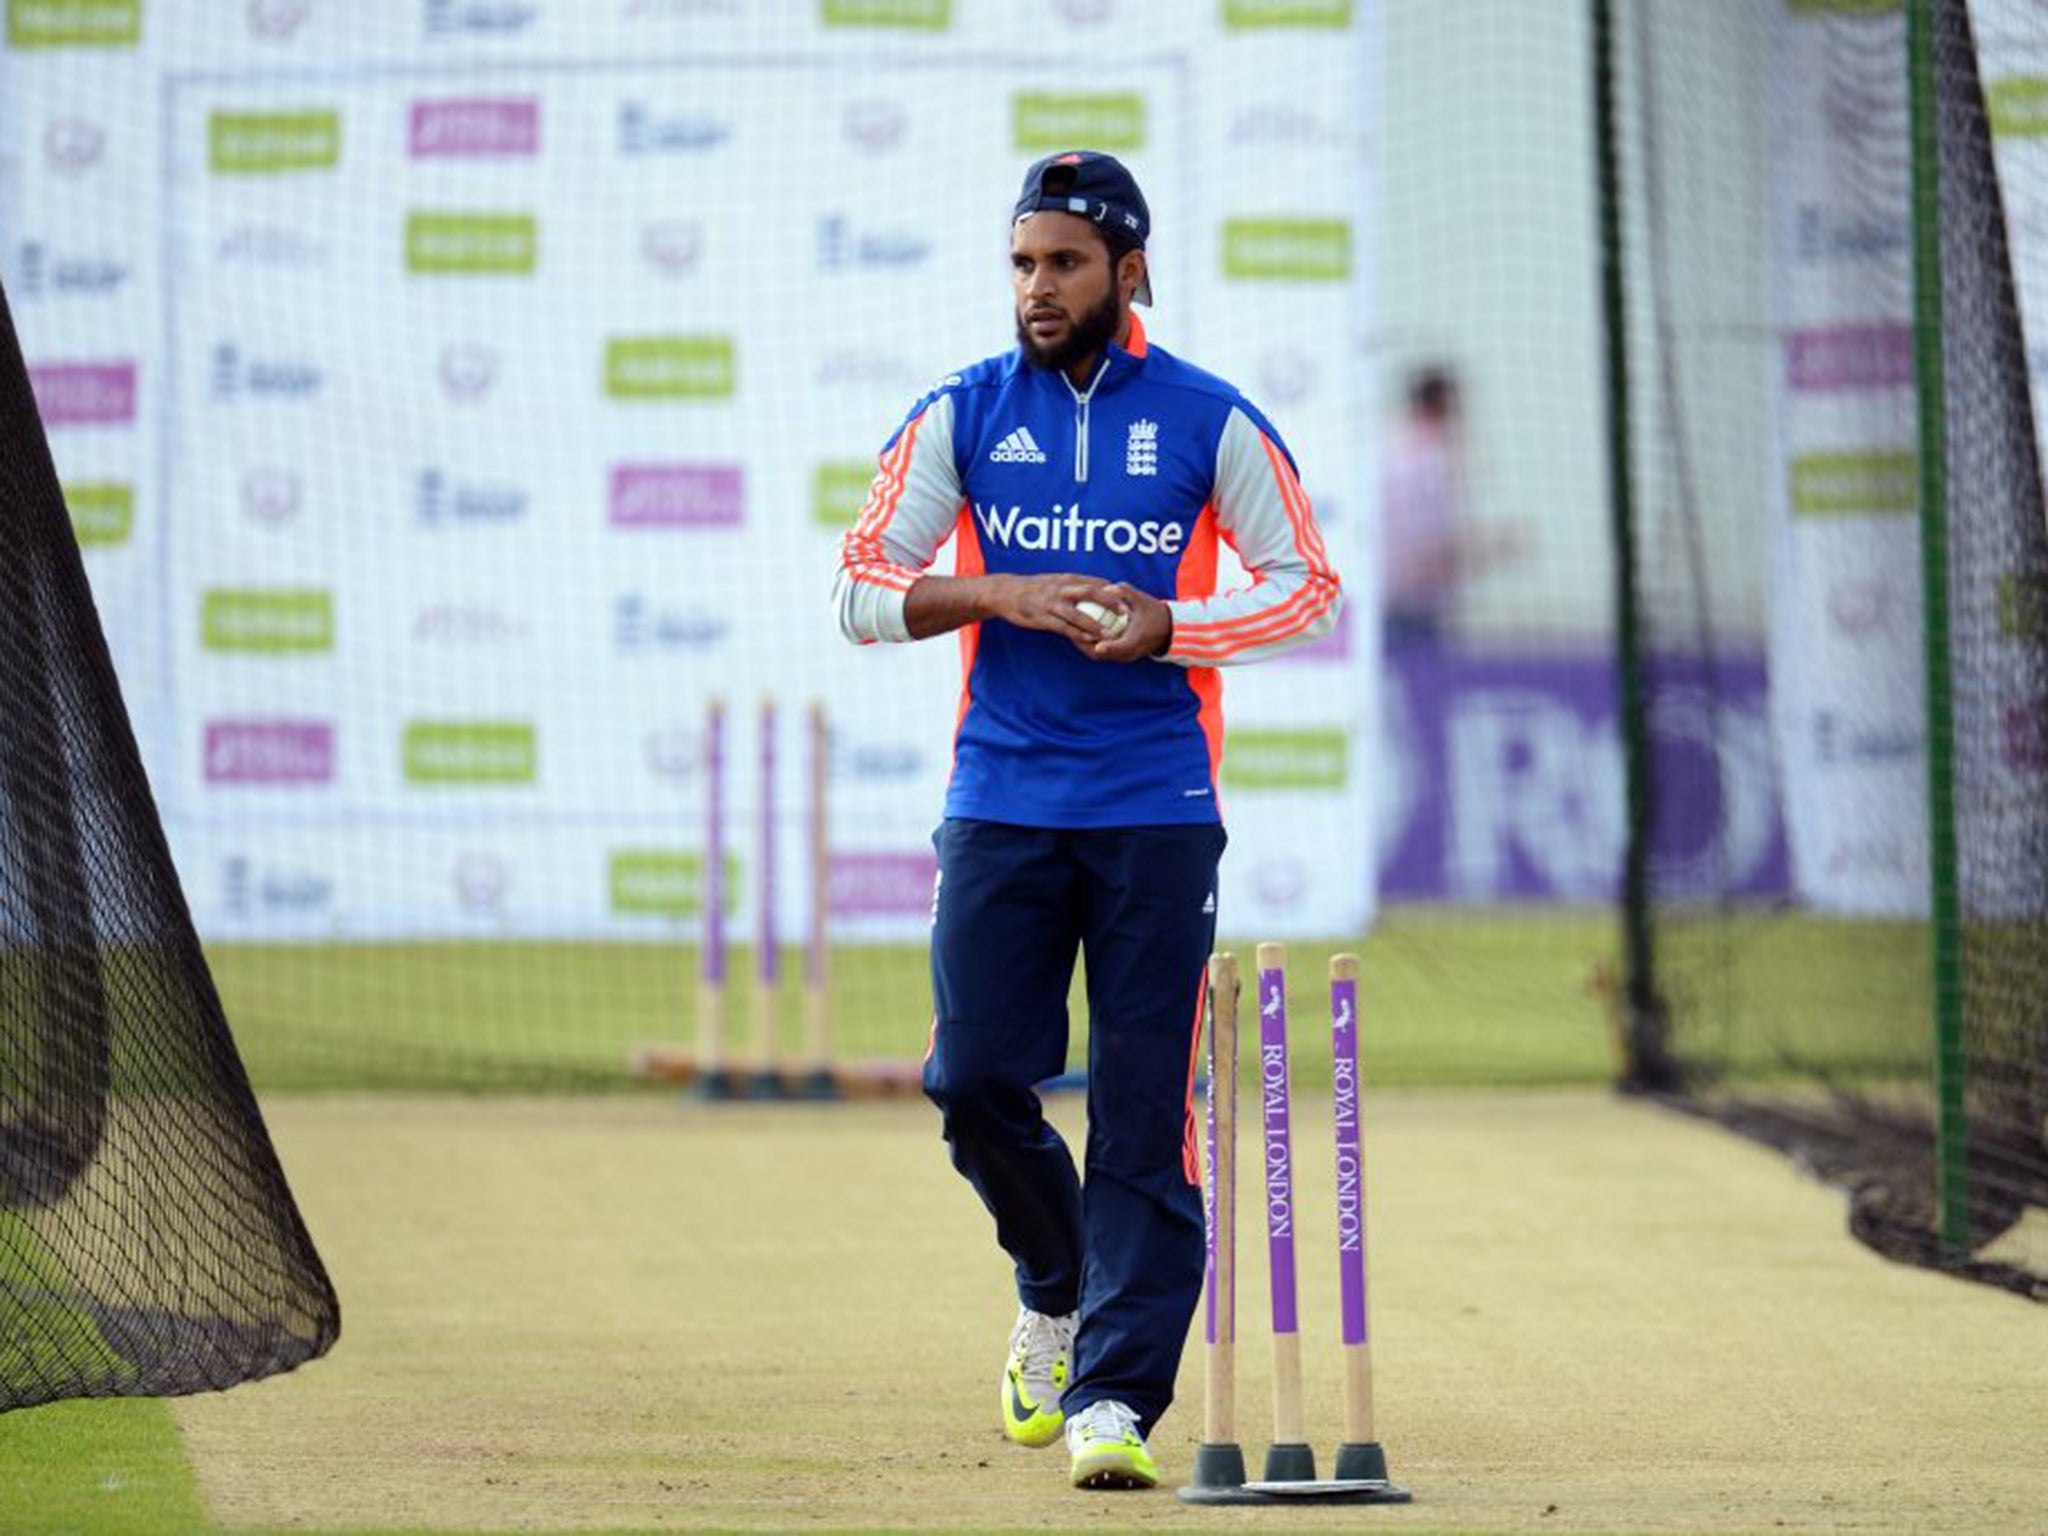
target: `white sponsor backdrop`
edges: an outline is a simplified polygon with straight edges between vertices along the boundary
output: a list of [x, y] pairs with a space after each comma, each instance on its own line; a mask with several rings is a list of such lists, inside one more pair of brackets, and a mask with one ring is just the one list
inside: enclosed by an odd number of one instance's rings
[[[1929, 905], [1928, 763], [1913, 338], [1910, 112], [1903, 14], [1784, 8], [1775, 53], [1776, 226], [1783, 348], [1779, 381], [1783, 443], [1772, 681], [1797, 891], [1817, 907], [1846, 913], [1924, 915]], [[2048, 294], [2048, 59], [2039, 6], [1996, 0], [1971, 6], [1982, 78], [1993, 109], [1995, 149], [2022, 317], [2035, 313]], [[1959, 791], [1977, 816], [2004, 816], [2011, 838], [2038, 838], [2043, 723], [1980, 698], [1965, 724], [2001, 729], [2004, 743], [1963, 743]], [[2022, 637], [1989, 611], [2000, 603], [1995, 570], [1958, 561], [1953, 637], [1959, 688], [1983, 690], [2009, 674], [1990, 651]], [[2037, 899], [2034, 869], [2007, 836], [1986, 833], [1970, 899], [1985, 912]]]
[[1365, 126], [1376, 121], [1372, 0], [1047, 0], [998, 6], [974, 0], [250, 0], [12, 0], [0, 75], [0, 260], [116, 657], [195, 913], [210, 937], [676, 933], [697, 923], [704, 823], [703, 708], [725, 698], [737, 933], [748, 932], [760, 786], [757, 700], [779, 699], [780, 922], [792, 932], [805, 903], [802, 706], [823, 698], [833, 717], [834, 888], [846, 937], [906, 937], [920, 930], [959, 684], [953, 645], [855, 650], [838, 639], [826, 602], [833, 548], [883, 438], [931, 378], [1010, 343], [1004, 219], [1024, 164], [1047, 149], [1094, 142], [1131, 162], [1155, 208], [1156, 340], [1241, 385], [1294, 448], [1352, 597], [1340, 640], [1227, 682], [1225, 926], [1272, 935], [1358, 932], [1369, 915], [1374, 643], [1368, 378], [1374, 146]]
[[1899, 915], [1925, 912], [1928, 896], [1927, 786], [1912, 322], [1909, 109], [1902, 16], [1795, 11], [1781, 11], [1776, 50], [1776, 202], [1783, 455], [1771, 663], [1773, 707], [1783, 762], [1795, 887], [1804, 899], [1828, 911]]

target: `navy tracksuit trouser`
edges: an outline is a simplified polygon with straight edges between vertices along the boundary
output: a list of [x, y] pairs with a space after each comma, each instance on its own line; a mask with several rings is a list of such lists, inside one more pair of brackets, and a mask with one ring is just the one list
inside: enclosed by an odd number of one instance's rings
[[[1136, 1410], [1146, 1433], [1167, 1409], [1204, 1271], [1204, 1231], [1192, 1093], [1206, 963], [1214, 940], [1216, 872], [1226, 835], [1218, 824], [1070, 830], [949, 818], [935, 835], [939, 867], [931, 952], [936, 1021], [923, 1086], [940, 1109], [953, 1160], [995, 1218], [998, 1241], [1014, 1261], [1021, 1302], [1042, 1314], [1079, 1313], [1079, 1329], [1063, 1407], [1070, 1417], [1095, 1400], [1120, 1400]], [[1085, 1181], [1060, 1134], [1044, 1120], [1035, 1084], [1064, 1071], [1068, 1040], [1067, 1001], [1077, 950], [1085, 956], [1090, 1026]]]

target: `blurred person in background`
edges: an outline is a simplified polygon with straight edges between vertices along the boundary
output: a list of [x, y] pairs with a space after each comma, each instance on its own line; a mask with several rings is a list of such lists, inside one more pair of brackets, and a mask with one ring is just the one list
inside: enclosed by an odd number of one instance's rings
[[[1204, 1234], [1193, 1089], [1224, 834], [1215, 790], [1222, 740], [1220, 666], [1265, 659], [1331, 630], [1342, 595], [1293, 461], [1273, 427], [1231, 386], [1151, 345], [1131, 305], [1151, 302], [1147, 206], [1130, 172], [1109, 155], [1069, 151], [1033, 165], [1011, 215], [1011, 255], [1017, 348], [951, 375], [918, 403], [884, 449], [867, 505], [842, 543], [834, 594], [841, 630], [855, 643], [919, 640], [960, 631], [965, 675], [938, 854], [931, 951], [935, 1011], [924, 1077], [958, 1170], [980, 1195], [1013, 1262], [1020, 1305], [998, 1386], [1004, 1433], [1027, 1447], [1067, 1440], [1072, 1483], [1088, 1488], [1151, 1488], [1159, 1476], [1145, 1440], [1168, 1406], [1204, 1274]], [[1085, 1181], [1035, 1088], [1065, 1070], [1068, 998], [1077, 953], [1085, 955], [1090, 1023]], [[1217, 592], [1218, 544], [1228, 541], [1254, 581]], [[956, 538], [958, 575], [927, 573], [947, 538]]]
[[1384, 583], [1383, 630], [1389, 650], [1432, 650], [1444, 644], [1453, 630], [1460, 590], [1478, 575], [1522, 551], [1522, 538], [1512, 530], [1487, 532], [1471, 528], [1461, 398], [1456, 378], [1446, 366], [1430, 365], [1418, 370], [1408, 382], [1404, 412], [1386, 446], [1382, 463], [1382, 564]]

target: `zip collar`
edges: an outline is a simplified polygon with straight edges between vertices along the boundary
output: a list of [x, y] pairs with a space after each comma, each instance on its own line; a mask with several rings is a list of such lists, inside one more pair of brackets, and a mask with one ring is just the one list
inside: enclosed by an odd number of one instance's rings
[[1089, 477], [1089, 406], [1096, 393], [1107, 384], [1112, 389], [1135, 374], [1141, 365], [1148, 347], [1141, 323], [1134, 313], [1130, 317], [1129, 350], [1112, 343], [1106, 346], [1103, 357], [1086, 390], [1079, 389], [1063, 370], [1060, 375], [1074, 401], [1076, 417], [1074, 477], [1077, 483], [1086, 483]]
[[1103, 358], [1086, 393], [1073, 389], [1072, 380], [1062, 373], [1064, 379], [1077, 400], [1092, 399], [1096, 393], [1119, 388], [1140, 372], [1149, 351], [1149, 343], [1140, 318], [1133, 309], [1129, 315], [1129, 328], [1126, 347], [1112, 341], [1105, 346]]

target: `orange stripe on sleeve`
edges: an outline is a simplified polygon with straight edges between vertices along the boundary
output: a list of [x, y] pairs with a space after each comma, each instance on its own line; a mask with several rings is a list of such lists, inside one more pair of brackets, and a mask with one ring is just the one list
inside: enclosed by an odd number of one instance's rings
[[1294, 536], [1296, 549], [1313, 570], [1328, 570], [1327, 552], [1310, 512], [1308, 500], [1291, 466], [1273, 441], [1261, 433], [1261, 439], [1276, 479]]
[[1337, 590], [1333, 583], [1313, 578], [1277, 608], [1216, 626], [1188, 625], [1184, 638], [1177, 638], [1172, 649], [1181, 657], [1208, 659], [1232, 655], [1254, 646], [1296, 634], [1326, 612], [1337, 599]]
[[[969, 502], [963, 499], [958, 514], [956, 528], [956, 575], [975, 576], [985, 573], [985, 563]], [[953, 752], [956, 758], [959, 734], [972, 703], [972, 677], [981, 629], [979, 622], [963, 625], [959, 631], [962, 679], [953, 740]]]
[[[1296, 552], [1308, 567], [1309, 574], [1303, 586], [1273, 608], [1220, 621], [1185, 625], [1174, 641], [1174, 653], [1187, 659], [1224, 659], [1250, 647], [1298, 633], [1327, 611], [1335, 600], [1340, 588], [1298, 477], [1272, 440], [1262, 432], [1260, 437], [1273, 472]], [[1261, 573], [1254, 572], [1253, 586], [1264, 580]]]
[[885, 530], [901, 499], [917, 434], [923, 420], [922, 413], [906, 427], [896, 443], [882, 458], [878, 471], [854, 528], [854, 535], [864, 541], [878, 538]]
[[[1176, 572], [1176, 600], [1187, 601], [1214, 595], [1217, 578], [1219, 528], [1213, 505], [1205, 505], [1192, 527]], [[1198, 718], [1207, 745], [1212, 793], [1218, 786], [1223, 743], [1222, 692], [1221, 679], [1213, 669], [1195, 667], [1187, 669], [1188, 685], [1198, 701]], [[1178, 635], [1172, 645], [1179, 650]]]

